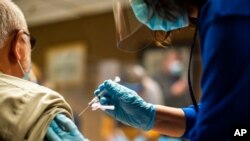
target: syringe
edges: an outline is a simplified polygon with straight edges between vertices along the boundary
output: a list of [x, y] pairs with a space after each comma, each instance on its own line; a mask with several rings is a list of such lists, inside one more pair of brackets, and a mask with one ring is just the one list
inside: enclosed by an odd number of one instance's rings
[[[99, 101], [99, 98], [98, 97], [102, 96], [106, 91], [107, 90], [103, 90], [89, 102], [87, 107], [82, 110], [78, 116], [80, 116], [93, 104]], [[114, 80], [113, 81], [117, 83], [120, 82], [120, 77], [116, 76]]]

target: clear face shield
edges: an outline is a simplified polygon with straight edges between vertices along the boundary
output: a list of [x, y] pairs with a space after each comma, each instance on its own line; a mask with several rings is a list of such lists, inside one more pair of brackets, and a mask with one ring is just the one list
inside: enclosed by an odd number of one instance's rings
[[114, 4], [113, 7], [115, 23], [116, 23], [117, 44], [118, 48], [128, 52], [135, 52], [143, 49], [153, 43], [153, 32], [148, 28], [138, 21], [135, 16], [131, 7], [130, 0], [113, 0]]
[[[161, 31], [165, 32], [188, 26], [188, 18], [187, 14], [182, 16], [174, 21], [169, 21], [159, 16], [152, 7], [147, 5], [144, 0], [113, 0], [113, 10], [116, 27], [117, 41], [117, 47], [122, 50], [128, 52], [136, 52], [141, 50], [149, 46], [152, 46], [155, 42], [155, 37], [157, 37], [154, 31]], [[152, 2], [157, 2], [157, 0], [152, 0]]]

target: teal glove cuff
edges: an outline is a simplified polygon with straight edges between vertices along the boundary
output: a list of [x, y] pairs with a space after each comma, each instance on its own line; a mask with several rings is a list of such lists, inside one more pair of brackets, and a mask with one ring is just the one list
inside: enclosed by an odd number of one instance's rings
[[149, 115], [149, 124], [148, 122], [147, 126], [141, 128], [147, 131], [152, 129], [154, 126], [155, 121], [156, 109], [155, 105], [151, 104], [149, 104], [150, 109], [149, 107], [150, 111], [148, 117]]

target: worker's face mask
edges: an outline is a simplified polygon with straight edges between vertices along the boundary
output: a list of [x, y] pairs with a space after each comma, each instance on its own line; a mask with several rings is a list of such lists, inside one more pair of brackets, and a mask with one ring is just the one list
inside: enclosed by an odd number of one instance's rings
[[[155, 37], [152, 31], [168, 31], [175, 30], [181, 28], [187, 27], [189, 25], [188, 16], [187, 12], [180, 16], [174, 21], [168, 20], [158, 15], [154, 8], [147, 5], [144, 0], [113, 0], [113, 10], [116, 28], [117, 36], [117, 47], [123, 51], [132, 52], [136, 52], [153, 45], [155, 42]], [[151, 0], [153, 3], [157, 3], [159, 0]]]
[[30, 76], [31, 64], [29, 69], [26, 73], [24, 70], [19, 60], [17, 60], [17, 62], [23, 74], [23, 79], [26, 80], [30, 80]]
[[[148, 7], [144, 0], [130, 0], [131, 6], [134, 13], [137, 19], [142, 23], [152, 30], [157, 30], [170, 31], [186, 27], [189, 25], [188, 16], [187, 12], [184, 14], [178, 17], [175, 21], [171, 21], [165, 18], [160, 16], [155, 12], [154, 13], [154, 9]], [[156, 1], [158, 0], [154, 0]]]

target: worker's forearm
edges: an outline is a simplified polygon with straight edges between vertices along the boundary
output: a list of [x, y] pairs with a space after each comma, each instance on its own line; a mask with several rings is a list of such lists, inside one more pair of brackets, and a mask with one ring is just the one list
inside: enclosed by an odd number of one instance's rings
[[175, 137], [179, 137], [183, 135], [185, 131], [186, 125], [185, 115], [182, 109], [178, 108], [173, 108], [164, 106], [156, 105], [156, 112], [155, 123], [153, 129], [161, 133], [166, 135]]

